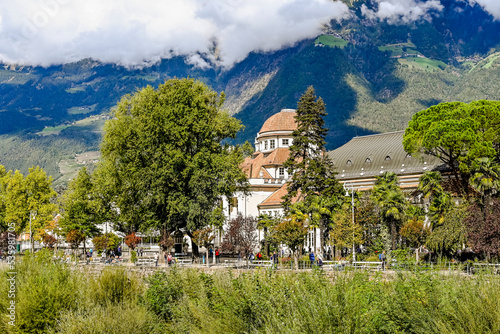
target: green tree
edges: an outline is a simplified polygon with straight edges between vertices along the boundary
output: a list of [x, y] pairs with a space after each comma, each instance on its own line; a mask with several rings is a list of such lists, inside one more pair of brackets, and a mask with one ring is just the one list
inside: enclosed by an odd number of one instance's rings
[[261, 214], [257, 219], [257, 228], [263, 230], [264, 238], [264, 251], [267, 257], [269, 256], [270, 250], [270, 241], [275, 240], [272, 238], [272, 234], [274, 231], [275, 226], [279, 224], [282, 220], [281, 215], [275, 215]]
[[417, 190], [421, 191], [425, 198], [430, 198], [431, 201], [436, 196], [442, 193], [444, 190], [441, 184], [442, 180], [441, 173], [436, 171], [425, 171], [419, 179], [419, 184]]
[[398, 228], [402, 223], [404, 219], [404, 214], [407, 204], [405, 197], [400, 188], [396, 174], [392, 172], [385, 172], [380, 176], [378, 176], [373, 189], [372, 196], [373, 201], [377, 204], [383, 223], [390, 228], [391, 238], [391, 246], [392, 250], [396, 250], [396, 245]]
[[363, 226], [361, 226], [357, 220], [353, 222], [351, 212], [350, 203], [345, 203], [342, 209], [334, 213], [331, 220], [331, 228], [329, 233], [330, 239], [337, 248], [351, 248], [355, 245], [363, 244], [364, 240]]
[[464, 248], [467, 243], [467, 231], [465, 223], [465, 219], [467, 216], [467, 204], [465, 203], [460, 206], [452, 206], [443, 217], [439, 224], [435, 225], [432, 230], [426, 241], [426, 247], [430, 250], [438, 253], [440, 257], [447, 255], [448, 256], [453, 256], [456, 251]]
[[193, 239], [196, 244], [205, 248], [206, 252], [206, 256], [205, 258], [206, 264], [208, 267], [209, 263], [209, 248], [213, 245], [213, 241], [215, 238], [212, 228], [207, 227], [207, 228], [195, 230], [193, 233]]
[[406, 151], [413, 154], [426, 153], [437, 157], [442, 161], [452, 170], [458, 190], [468, 195], [468, 182], [473, 161], [478, 158], [488, 157], [499, 159], [500, 153], [500, 102], [494, 101], [475, 101], [468, 104], [459, 102], [443, 103], [419, 112], [413, 116], [405, 132], [403, 144]]
[[291, 205], [292, 199], [300, 194], [299, 199], [303, 199], [312, 194], [329, 195], [341, 191], [341, 187], [335, 177], [333, 162], [326, 154], [325, 147], [325, 138], [329, 129], [324, 128], [324, 122], [323, 117], [327, 115], [325, 109], [325, 104], [321, 98], [316, 98], [314, 88], [310, 85], [299, 100], [295, 118], [297, 125], [297, 129], [292, 132], [293, 143], [290, 149], [290, 154], [284, 165], [288, 172], [292, 176], [291, 180], [288, 184], [288, 193], [283, 197], [285, 209]]
[[29, 174], [24, 178], [22, 174], [17, 170], [13, 175], [10, 171], [7, 176], [5, 199], [6, 210], [5, 215], [5, 219], [9, 222], [14, 222], [16, 226], [16, 233], [30, 232], [30, 221], [31, 223], [31, 230], [34, 235], [31, 239], [31, 247], [34, 248], [34, 238], [40, 239], [44, 231], [47, 224], [52, 220], [54, 215], [57, 210], [55, 203], [56, 192], [51, 187], [52, 181], [52, 177], [48, 177], [41, 167], [38, 166], [29, 168]]
[[488, 158], [479, 158], [474, 161], [472, 169], [474, 173], [471, 175], [470, 182], [472, 186], [475, 190], [481, 194], [483, 201], [483, 206], [488, 206], [490, 197], [498, 192], [497, 191], [500, 189], [500, 166], [493, 161], [492, 159]]
[[114, 114], [114, 118], [106, 123], [101, 147], [103, 163], [99, 166], [109, 189], [114, 195], [111, 202], [117, 206], [120, 212], [119, 221], [133, 224], [138, 231], [153, 228], [171, 231], [187, 227], [188, 234], [197, 229], [209, 225], [212, 216], [206, 214], [213, 211], [221, 196], [230, 196], [237, 188], [246, 185], [246, 177], [239, 167], [242, 157], [241, 148], [220, 144], [226, 138], [234, 138], [241, 126], [239, 121], [229, 116], [222, 108], [225, 96], [219, 95], [200, 82], [190, 79], [172, 79], [159, 86], [157, 90], [149, 86], [131, 96], [124, 97], [118, 104]]
[[6, 211], [6, 197], [7, 177], [7, 173], [5, 167], [2, 165], [0, 165], [0, 233], [4, 232], [7, 228], [7, 223], [5, 219]]
[[294, 260], [294, 266], [297, 271], [298, 269], [298, 257], [304, 243], [304, 241], [308, 233], [308, 228], [305, 226], [308, 216], [298, 211], [290, 212], [286, 218], [275, 227], [275, 230], [272, 236], [276, 243], [286, 245], [292, 252]]
[[92, 195], [93, 197], [92, 189], [93, 190], [91, 177], [84, 166], [79, 172], [76, 178], [70, 182], [68, 189], [63, 198], [64, 219], [62, 219], [60, 224], [64, 234], [76, 230], [83, 236], [84, 252], [86, 251], [85, 246], [85, 240], [88, 238], [92, 238], [100, 232], [97, 226], [98, 221], [97, 220], [96, 208]]

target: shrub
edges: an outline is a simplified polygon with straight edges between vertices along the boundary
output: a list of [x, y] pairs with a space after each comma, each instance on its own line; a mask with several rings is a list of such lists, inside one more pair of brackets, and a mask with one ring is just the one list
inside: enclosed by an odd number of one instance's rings
[[131, 257], [130, 261], [133, 263], [136, 263], [137, 261], [137, 255], [136, 251], [131, 251]]

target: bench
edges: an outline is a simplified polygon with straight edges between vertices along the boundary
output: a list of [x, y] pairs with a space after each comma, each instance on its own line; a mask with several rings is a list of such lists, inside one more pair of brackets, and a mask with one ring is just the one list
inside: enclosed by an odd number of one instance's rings
[[371, 269], [382, 270], [382, 266], [383, 262], [379, 261], [353, 261], [352, 264], [353, 268], [358, 269]]
[[272, 261], [270, 260], [255, 260], [251, 263], [249, 263], [250, 266], [255, 267], [271, 267], [272, 265]]
[[192, 259], [190, 258], [175, 258], [174, 260], [176, 264], [181, 265], [187, 265], [192, 264]]
[[343, 261], [323, 261], [323, 263], [321, 267], [322, 268], [326, 270], [326, 269], [337, 270], [343, 270], [345, 267], [347, 262]]
[[147, 258], [141, 257], [139, 258], [138, 258], [135, 264], [135, 266], [155, 266], [156, 262], [157, 261], [153, 258]]

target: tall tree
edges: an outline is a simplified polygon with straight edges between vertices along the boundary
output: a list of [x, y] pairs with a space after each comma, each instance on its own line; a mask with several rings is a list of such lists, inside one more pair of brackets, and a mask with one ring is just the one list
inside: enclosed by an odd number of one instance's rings
[[284, 165], [288, 172], [292, 176], [291, 180], [288, 184], [288, 193], [283, 197], [285, 209], [289, 207], [292, 199], [300, 193], [300, 200], [312, 194], [330, 195], [341, 190], [341, 187], [335, 178], [334, 165], [330, 158], [326, 155], [325, 144], [325, 139], [328, 129], [324, 128], [324, 122], [323, 117], [327, 115], [325, 109], [325, 105], [322, 99], [316, 97], [314, 89], [311, 85], [299, 100], [295, 118], [297, 125], [297, 129], [292, 132], [293, 141], [290, 151], [290, 155]]
[[209, 225], [212, 216], [206, 214], [213, 211], [221, 196], [231, 196], [238, 186], [246, 185], [246, 177], [239, 167], [242, 157], [241, 149], [221, 144], [222, 140], [234, 137], [241, 128], [240, 122], [227, 114], [222, 108], [225, 97], [211, 90], [203, 83], [190, 79], [172, 79], [159, 86], [157, 90], [149, 86], [131, 96], [124, 97], [118, 104], [114, 114], [114, 118], [106, 123], [102, 145], [103, 173], [114, 196], [112, 200], [120, 210], [120, 221], [135, 224], [135, 230], [145, 230], [150, 227], [169, 231], [181, 228], [187, 228], [188, 234], [197, 229]]
[[7, 222], [5, 221], [6, 209], [6, 195], [7, 177], [7, 173], [5, 167], [2, 165], [0, 165], [0, 233], [4, 232], [7, 228]]
[[478, 158], [487, 157], [498, 159], [500, 154], [500, 102], [494, 101], [475, 101], [469, 104], [459, 102], [443, 103], [419, 112], [413, 116], [405, 132], [403, 143], [405, 150], [413, 154], [424, 153], [438, 157], [442, 161], [452, 170], [458, 190], [468, 195], [469, 189], [468, 182], [473, 161]]
[[16, 223], [16, 232], [20, 233], [30, 231], [30, 224], [32, 233], [35, 236], [31, 238], [31, 247], [34, 248], [34, 237], [40, 239], [47, 224], [52, 220], [57, 209], [55, 202], [56, 193], [52, 188], [52, 177], [48, 177], [42, 168], [38, 166], [29, 168], [29, 174], [24, 178], [22, 174], [18, 171], [14, 173], [10, 172], [8, 178], [6, 186], [6, 213], [5, 220]]
[[69, 187], [63, 198], [63, 210], [64, 208], [63, 218], [60, 224], [64, 234], [66, 234], [72, 231], [78, 231], [83, 238], [84, 250], [85, 252], [85, 240], [96, 236], [100, 231], [97, 226], [98, 222], [98, 216], [96, 210], [96, 205], [93, 196], [93, 189], [91, 177], [84, 166], [79, 172], [77, 177], [70, 182]]
[[402, 223], [404, 218], [404, 214], [407, 202], [399, 186], [397, 175], [392, 172], [385, 172], [380, 176], [378, 176], [373, 189], [372, 198], [379, 208], [382, 220], [390, 229], [391, 237], [391, 243], [392, 251], [396, 249], [397, 234], [398, 228]]
[[294, 266], [297, 271], [298, 269], [298, 257], [303, 246], [306, 237], [308, 233], [308, 228], [305, 226], [308, 216], [302, 213], [298, 210], [291, 210], [286, 218], [275, 227], [275, 231], [272, 236], [276, 243], [286, 245], [292, 252], [294, 260]]
[[492, 159], [488, 158], [479, 158], [474, 161], [472, 169], [473, 173], [471, 176], [470, 181], [471, 184], [474, 189], [481, 194], [484, 206], [488, 206], [491, 196], [495, 195], [500, 188], [500, 166], [493, 161]]

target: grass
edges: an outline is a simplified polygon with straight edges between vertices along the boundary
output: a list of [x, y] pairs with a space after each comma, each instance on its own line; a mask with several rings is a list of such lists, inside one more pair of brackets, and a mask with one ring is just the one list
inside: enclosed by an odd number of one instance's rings
[[66, 89], [65, 91], [69, 93], [74, 94], [80, 92], [84, 92], [85, 90], [85, 86], [81, 85], [78, 86], [77, 86], [70, 88]]
[[122, 80], [131, 79], [135, 79], [144, 80], [150, 82], [154, 82], [158, 80], [159, 79], [157, 76], [151, 75], [138, 75], [130, 76], [126, 75], [121, 78]]
[[57, 134], [61, 131], [70, 127], [70, 125], [60, 125], [59, 126], [49, 127], [45, 127], [41, 132], [37, 133], [41, 135], [46, 135]]
[[336, 47], [343, 48], [350, 43], [343, 39], [330, 35], [321, 35], [313, 42], [316, 44], [322, 44], [331, 47]]
[[[35, 257], [27, 255], [17, 266], [16, 333], [247, 333], [498, 333], [500, 329], [500, 278], [496, 276], [482, 276], [440, 275], [434, 272], [396, 273], [392, 275], [361, 272], [341, 272], [330, 276], [316, 269], [311, 272], [287, 272], [263, 270], [248, 272], [218, 271], [207, 273], [194, 269], [182, 269], [172, 268], [167, 271], [158, 271], [144, 281], [135, 273], [119, 268], [107, 268], [99, 275], [90, 275], [50, 261], [50, 252], [42, 251]], [[6, 315], [8, 299], [0, 297], [0, 314]], [[2, 317], [0, 332], [14, 333]], [[0, 282], [0, 294], [6, 294], [8, 287], [7, 281], [3, 278]], [[7, 270], [0, 271], [4, 278]]]
[[68, 114], [74, 115], [79, 114], [86, 114], [90, 113], [94, 111], [97, 105], [98, 104], [92, 104], [94, 105], [86, 106], [72, 107], [67, 110]]
[[407, 43], [401, 43], [388, 45], [380, 46], [379, 45], [378, 49], [383, 52], [387, 51], [391, 52], [391, 57], [400, 57], [404, 55], [404, 54], [411, 55], [421, 55], [421, 53], [414, 49], [416, 47], [413, 43], [409, 42]]
[[397, 60], [403, 65], [407, 65], [414, 68], [423, 70], [431, 72], [444, 70], [447, 66], [444, 62], [441, 61], [418, 57], [410, 57], [406, 58], [401, 58]]

